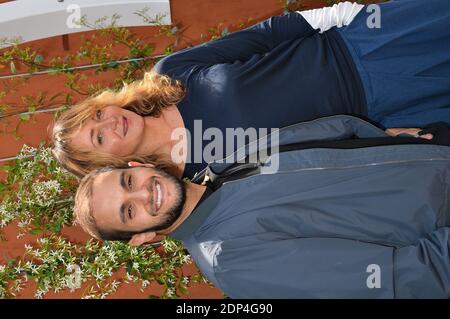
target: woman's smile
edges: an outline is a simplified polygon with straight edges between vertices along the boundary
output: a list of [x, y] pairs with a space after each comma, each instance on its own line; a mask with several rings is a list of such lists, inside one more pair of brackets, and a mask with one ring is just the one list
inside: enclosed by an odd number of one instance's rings
[[128, 131], [128, 128], [129, 126], [127, 118], [124, 115], [123, 118], [123, 122], [122, 120], [123, 126], [123, 136], [125, 137]]

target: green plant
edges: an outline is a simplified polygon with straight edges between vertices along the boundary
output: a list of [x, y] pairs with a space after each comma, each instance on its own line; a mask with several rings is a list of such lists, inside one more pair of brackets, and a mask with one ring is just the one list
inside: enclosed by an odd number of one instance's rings
[[[104, 298], [115, 291], [122, 283], [139, 282], [142, 290], [146, 288], [151, 282], [155, 281], [164, 287], [164, 294], [158, 298], [176, 298], [178, 294], [187, 293], [187, 286], [193, 276], [184, 276], [180, 270], [183, 265], [192, 262], [180, 244], [170, 239], [166, 239], [163, 243], [164, 252], [158, 252], [151, 246], [135, 248], [121, 242], [109, 242], [101, 243], [91, 240], [82, 245], [73, 244], [61, 236], [51, 235], [37, 240], [36, 245], [27, 245], [25, 255], [19, 260], [13, 259], [6, 265], [0, 265], [0, 298], [8, 298], [13, 297], [22, 290], [26, 281], [31, 279], [37, 282], [36, 298], [41, 298], [50, 291], [57, 293], [65, 289], [72, 291], [83, 288], [83, 298]], [[125, 267], [125, 277], [118, 279], [112, 279], [113, 274]]]
[[[60, 234], [62, 227], [73, 225], [72, 214], [73, 194], [76, 190], [77, 180], [70, 174], [59, 166], [51, 154], [51, 149], [42, 144], [38, 149], [25, 146], [19, 155], [19, 159], [12, 164], [3, 167], [8, 173], [7, 181], [0, 184], [0, 189], [3, 199], [0, 205], [0, 231], [13, 222], [17, 222], [21, 232], [16, 236], [20, 237], [27, 233], [42, 235], [35, 245], [26, 247], [26, 253], [21, 259], [12, 259], [5, 265], [0, 265], [0, 298], [12, 297], [22, 289], [24, 281], [31, 279], [35, 280], [39, 286], [35, 296], [39, 298], [51, 290], [57, 292], [67, 288], [72, 290], [80, 288], [82, 283], [88, 281], [92, 282], [84, 292], [84, 298], [98, 298], [105, 297], [116, 290], [121, 283], [130, 281], [139, 282], [144, 289], [152, 280], [166, 287], [162, 298], [173, 298], [187, 292], [186, 287], [191, 278], [183, 275], [180, 269], [185, 264], [192, 261], [180, 243], [168, 238], [162, 242], [162, 251], [156, 251], [151, 245], [137, 248], [121, 242], [108, 242], [102, 243], [92, 240], [83, 245], [72, 244]], [[115, 281], [110, 279], [113, 273], [122, 268], [126, 268], [126, 278]], [[77, 285], [75, 279], [79, 280]]]
[[[148, 296], [152, 298], [175, 298], [186, 293], [189, 283], [207, 282], [201, 274], [184, 275], [181, 267], [192, 262], [182, 244], [169, 238], [165, 239], [158, 248], [147, 246], [136, 248], [121, 242], [101, 242], [90, 240], [83, 244], [72, 243], [60, 232], [65, 227], [74, 225], [72, 208], [74, 195], [78, 183], [77, 179], [57, 164], [47, 144], [43, 143], [36, 149], [25, 145], [15, 161], [1, 167], [8, 175], [0, 185], [0, 237], [4, 241], [3, 231], [9, 224], [16, 223], [20, 230], [18, 238], [28, 234], [37, 235], [38, 239], [31, 245], [27, 245], [25, 254], [17, 258], [8, 257], [5, 263], [0, 265], [0, 298], [13, 298], [21, 292], [28, 279], [37, 282], [36, 298], [41, 298], [51, 291], [57, 293], [65, 289], [74, 290], [83, 289], [83, 298], [105, 298], [126, 282], [138, 282], [143, 289], [153, 282], [163, 286], [164, 290], [161, 296]], [[0, 39], [0, 44], [14, 44], [0, 53], [0, 69], [9, 68], [12, 74], [19, 77], [7, 79], [0, 94], [0, 122], [7, 128], [6, 117], [19, 116], [19, 123], [30, 121], [35, 112], [51, 107], [59, 110], [69, 107], [76, 99], [76, 95], [86, 96], [105, 89], [104, 85], [95, 84], [82, 72], [84, 64], [96, 68], [96, 74], [111, 72], [111, 81], [107, 88], [116, 89], [139, 78], [155, 61], [152, 45], [137, 38], [129, 29], [118, 27], [117, 22], [120, 16], [114, 15], [109, 22], [105, 17], [91, 24], [84, 17], [79, 23], [99, 31], [83, 41], [77, 51], [70, 55], [50, 59], [42, 53], [20, 46], [17, 40]], [[22, 105], [3, 102], [5, 98], [27, 83], [31, 74], [41, 72], [49, 75], [63, 75], [68, 91], [49, 96], [42, 92], [22, 97]], [[167, 46], [165, 54], [171, 54], [182, 38], [184, 29], [177, 24], [168, 26], [160, 25], [160, 33], [175, 41]], [[228, 28], [220, 24], [209, 30], [211, 40], [229, 34]], [[148, 18], [145, 10], [138, 13], [146, 22], [158, 24], [162, 17]], [[124, 57], [116, 54], [118, 47], [125, 48], [128, 55]], [[25, 77], [19, 76], [16, 71], [25, 69], [30, 75]], [[18, 125], [8, 133], [17, 134]], [[125, 270], [125, 275], [120, 277], [119, 272]], [[242, 23], [238, 28], [243, 28], [246, 23]]]

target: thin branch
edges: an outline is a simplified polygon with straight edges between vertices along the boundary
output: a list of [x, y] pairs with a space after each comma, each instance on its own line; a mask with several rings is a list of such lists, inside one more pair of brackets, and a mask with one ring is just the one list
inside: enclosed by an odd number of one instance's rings
[[166, 56], [164, 55], [157, 55], [153, 56], [139, 58], [135, 58], [122, 60], [110, 61], [102, 63], [84, 65], [67, 68], [59, 69], [52, 69], [43, 71], [31, 72], [25, 73], [11, 74], [0, 76], [0, 79], [7, 79], [19, 77], [23, 77], [39, 75], [43, 75], [53, 73], [59, 73], [68, 72], [76, 70], [84, 70], [99, 67], [106, 65], [110, 63], [117, 63], [121, 64], [126, 63], [151, 59], [156, 59]]

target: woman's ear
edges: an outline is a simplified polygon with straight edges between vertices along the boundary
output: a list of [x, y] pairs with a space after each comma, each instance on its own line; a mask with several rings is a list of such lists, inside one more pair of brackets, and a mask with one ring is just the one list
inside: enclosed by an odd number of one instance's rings
[[139, 246], [145, 243], [151, 242], [154, 238], [155, 238], [156, 234], [155, 232], [144, 232], [146, 233], [142, 233], [134, 235], [132, 237], [129, 241], [128, 243], [132, 246]]
[[128, 162], [128, 166], [131, 167], [146, 167], [153, 168], [156, 167], [152, 164], [147, 163], [147, 164], [134, 161], [130, 161], [132, 162]]

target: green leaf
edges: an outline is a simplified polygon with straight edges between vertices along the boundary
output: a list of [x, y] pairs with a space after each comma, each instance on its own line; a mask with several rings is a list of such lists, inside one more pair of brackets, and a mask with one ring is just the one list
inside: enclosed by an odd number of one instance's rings
[[108, 68], [112, 68], [113, 69], [117, 68], [119, 65], [120, 64], [116, 61], [111, 61], [113, 62], [108, 63]]
[[20, 114], [19, 116], [22, 121], [29, 121], [30, 117], [30, 115], [28, 114]]
[[181, 285], [178, 287], [180, 292], [185, 295], [188, 294], [188, 291], [186, 286], [185, 285]]
[[136, 68], [139, 67], [139, 62], [137, 61], [130, 61], [129, 64], [134, 67]]
[[38, 54], [35, 56], [34, 63], [39, 64], [44, 61], [44, 57], [40, 54]]
[[3, 183], [0, 183], [0, 192], [6, 189], [7, 186]]
[[71, 94], [67, 93], [65, 99], [65, 103], [69, 105], [72, 103], [72, 98], [73, 98]]
[[36, 111], [36, 107], [32, 106], [34, 107], [28, 107], [28, 112], [35, 112]]
[[140, 51], [139, 48], [133, 47], [129, 50], [129, 53], [130, 57], [138, 57], [140, 55]]
[[16, 73], [17, 70], [15, 65], [13, 61], [11, 61], [10, 64], [10, 68], [12, 73]]
[[221, 35], [222, 37], [227, 35], [231, 33], [229, 32], [228, 28], [226, 28], [222, 31]]
[[173, 53], [173, 45], [172, 44], [168, 45], [165, 49], [164, 54], [167, 55], [171, 55], [169, 54]]
[[42, 233], [43, 232], [39, 229], [34, 229], [30, 231], [30, 234], [34, 235], [38, 235]]

